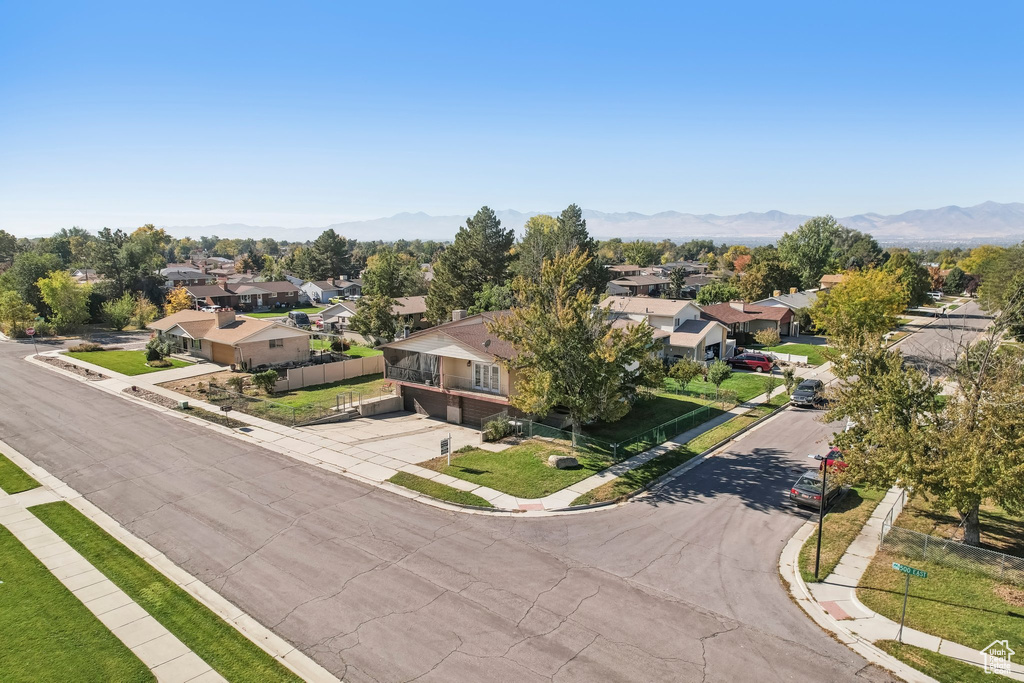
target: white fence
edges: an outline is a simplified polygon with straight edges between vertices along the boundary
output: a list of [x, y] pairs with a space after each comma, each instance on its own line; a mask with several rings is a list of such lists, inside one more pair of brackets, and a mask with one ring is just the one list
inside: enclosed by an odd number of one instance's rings
[[275, 385], [275, 392], [281, 392], [313, 385], [325, 384], [367, 375], [382, 375], [384, 370], [384, 359], [382, 355], [369, 357], [355, 358], [342, 361], [304, 367], [288, 369]]
[[770, 351], [765, 353], [780, 361], [784, 361], [792, 363], [797, 363], [808, 364], [808, 356], [773, 352]]

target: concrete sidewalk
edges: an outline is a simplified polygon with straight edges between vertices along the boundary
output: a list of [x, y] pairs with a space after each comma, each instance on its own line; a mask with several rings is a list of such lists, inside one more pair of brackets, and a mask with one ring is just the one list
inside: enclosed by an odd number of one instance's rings
[[226, 680], [75, 550], [62, 538], [31, 513], [27, 507], [60, 500], [59, 496], [43, 487], [11, 496], [0, 490], [0, 522], [69, 590], [119, 639], [153, 672], [158, 681], [172, 681], [202, 683]]
[[[800, 582], [818, 608], [830, 617], [830, 621], [852, 636], [867, 643], [895, 639], [899, 629], [899, 624], [873, 611], [857, 599], [856, 588], [879, 546], [882, 523], [901, 493], [900, 489], [892, 488], [876, 508], [858, 536], [851, 544], [832, 573], [819, 583], [804, 584], [796, 571], [796, 580]], [[902, 642], [933, 651], [979, 667], [984, 666], [984, 655], [975, 649], [913, 629], [904, 627]], [[1024, 682], [1024, 666], [1014, 663], [1008, 676]], [[810, 533], [814, 532], [816, 524], [810, 522]]]

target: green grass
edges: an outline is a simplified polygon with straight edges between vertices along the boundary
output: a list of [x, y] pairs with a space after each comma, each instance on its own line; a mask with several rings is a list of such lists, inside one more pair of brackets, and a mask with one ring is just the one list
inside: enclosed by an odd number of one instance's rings
[[581, 451], [575, 453], [580, 465], [577, 469], [557, 469], [547, 465], [547, 457], [552, 454], [570, 454], [564, 448], [540, 441], [529, 441], [497, 453], [474, 448], [461, 449], [453, 454], [451, 466], [447, 465], [446, 458], [441, 457], [421, 464], [421, 466], [461, 479], [483, 485], [519, 498], [539, 498], [555, 492], [580, 481], [612, 465], [612, 459]]
[[[734, 392], [740, 402], [744, 402], [763, 393], [765, 388], [765, 373], [739, 372], [734, 371], [731, 377], [722, 384], [721, 389]], [[706, 395], [713, 399], [716, 391], [714, 384], [697, 379], [685, 386], [687, 391]], [[665, 381], [665, 385], [669, 390], [678, 389], [679, 383], [668, 377]], [[781, 384], [781, 374], [775, 373], [779, 384]]]
[[960, 307], [960, 304], [956, 303], [947, 306], [947, 311], [951, 311], [955, 310]]
[[405, 472], [398, 472], [387, 481], [441, 500], [458, 504], [482, 507], [494, 507], [488, 501], [476, 495]]
[[[921, 555], [905, 556], [881, 550], [868, 567], [857, 590], [858, 597], [865, 605], [891, 619], [899, 620], [904, 588], [904, 575], [891, 569], [892, 562], [899, 562], [927, 571], [929, 578], [911, 580], [907, 617], [909, 627], [979, 649], [999, 638], [1006, 638], [1008, 634], [1024, 633], [1024, 587], [1000, 582], [983, 574], [919, 559]], [[1010, 516], [995, 508], [986, 505], [980, 515], [983, 545], [995, 550], [1020, 555], [1024, 540], [1024, 519]], [[948, 538], [955, 527], [955, 516], [934, 511], [919, 497], [908, 502], [896, 523], [900, 527]]]
[[776, 346], [763, 348], [764, 350], [779, 353], [808, 356], [808, 365], [815, 366], [819, 366], [825, 362], [824, 351], [826, 347], [808, 344], [787, 343]]
[[11, 495], [37, 488], [40, 484], [2, 454], [0, 454], [0, 488], [6, 493]]
[[6, 683], [44, 681], [153, 681], [154, 677], [148, 668], [115, 636], [27, 549], [6, 529], [0, 525], [0, 615], [0, 679]]
[[278, 309], [265, 312], [251, 313], [244, 313], [243, 315], [255, 318], [268, 318], [283, 317], [287, 316], [289, 312], [295, 311], [310, 314], [318, 314], [324, 309], [314, 306], [299, 307], [286, 309]]
[[[80, 352], [67, 352], [66, 355], [125, 375], [131, 376], [163, 371], [171, 368], [154, 368], [146, 365], [146, 352], [142, 350], [134, 351], [116, 350], [108, 351]], [[176, 368], [189, 366], [189, 363], [173, 358], [167, 358], [172, 367]]]
[[985, 673], [984, 669], [926, 649], [891, 640], [884, 640], [873, 643], [879, 648], [915, 669], [933, 678], [941, 683], [1012, 683], [1013, 679], [997, 674]]
[[[822, 580], [832, 572], [849, 546], [858, 535], [876, 507], [885, 495], [885, 491], [856, 486], [850, 489], [843, 498], [828, 511], [825, 518], [822, 533], [821, 563], [819, 569], [819, 578]], [[814, 564], [817, 545], [817, 532], [805, 541], [799, 555], [799, 568], [804, 582], [814, 582]]]
[[[382, 351], [361, 345], [352, 344], [348, 350], [343, 353], [351, 357], [370, 357], [382, 355]], [[332, 340], [328, 339], [311, 339], [311, 349], [316, 350], [330, 350]]]
[[246, 427], [250, 427], [249, 423], [232, 418], [220, 412], [216, 412], [193, 406], [186, 408], [174, 408], [179, 412], [206, 420], [232, 429]]
[[[588, 435], [614, 443], [621, 443], [632, 437], [640, 434], [705, 406], [706, 402], [696, 401], [684, 395], [660, 394], [651, 398], [637, 400], [628, 414], [620, 420], [611, 423], [601, 422], [586, 426], [583, 431]], [[701, 422], [714, 417], [723, 411], [718, 408], [708, 408], [699, 418]], [[700, 423], [680, 428], [680, 432]], [[675, 433], [666, 437], [671, 438]]]
[[914, 322], [909, 318], [901, 317], [897, 319], [897, 327], [901, 327]]
[[[56, 502], [29, 508], [31, 512], [62, 537], [76, 550], [213, 668], [230, 681], [297, 681], [301, 680], [255, 644], [142, 559], [105, 532], [66, 502]], [[83, 648], [83, 653], [92, 658], [95, 653]]]
[[351, 391], [357, 394], [366, 394], [374, 392], [384, 384], [383, 374], [357, 377], [327, 384], [315, 385], [280, 393], [267, 397], [274, 402], [297, 408], [302, 408], [310, 405], [334, 401], [338, 394]]
[[772, 411], [773, 406], [760, 406], [716, 426], [691, 440], [684, 445], [655, 458], [640, 466], [576, 498], [571, 504], [572, 506], [619, 500], [643, 488], [659, 477], [709, 449]]

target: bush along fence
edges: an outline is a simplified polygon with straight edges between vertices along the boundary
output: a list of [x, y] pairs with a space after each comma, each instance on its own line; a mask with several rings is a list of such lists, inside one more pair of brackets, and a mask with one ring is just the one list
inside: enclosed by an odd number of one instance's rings
[[983, 574], [998, 581], [1024, 586], [1024, 558], [1014, 556], [964, 544], [955, 540], [935, 536], [895, 526], [894, 522], [902, 509], [907, 494], [903, 491], [883, 521], [879, 548], [888, 552], [916, 560], [934, 563]]
[[506, 410], [484, 418], [481, 422], [484, 441], [498, 441], [508, 436], [548, 439], [563, 442], [572, 448], [610, 457], [614, 460], [623, 460], [645, 451], [697, 426], [724, 411], [713, 404], [708, 404], [620, 442], [615, 443], [581, 433], [561, 429], [524, 418], [511, 417]]
[[357, 415], [360, 406], [370, 401], [377, 400], [392, 393], [393, 386], [386, 384], [377, 390], [359, 392], [354, 390], [339, 392], [333, 398], [296, 405], [292, 405], [266, 398], [240, 393], [223, 387], [211, 388], [204, 400], [228, 411], [234, 410], [265, 419], [287, 426], [297, 426], [348, 419]]

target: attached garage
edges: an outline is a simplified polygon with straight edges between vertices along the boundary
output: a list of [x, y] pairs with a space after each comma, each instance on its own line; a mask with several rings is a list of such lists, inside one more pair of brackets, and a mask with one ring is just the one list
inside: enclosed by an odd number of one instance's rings
[[235, 353], [234, 349], [231, 345], [213, 342], [212, 344], [211, 357], [214, 363], [229, 364], [235, 363]]
[[406, 386], [402, 386], [402, 392], [405, 410], [441, 419], [447, 419], [447, 401], [445, 396], [440, 392]]

